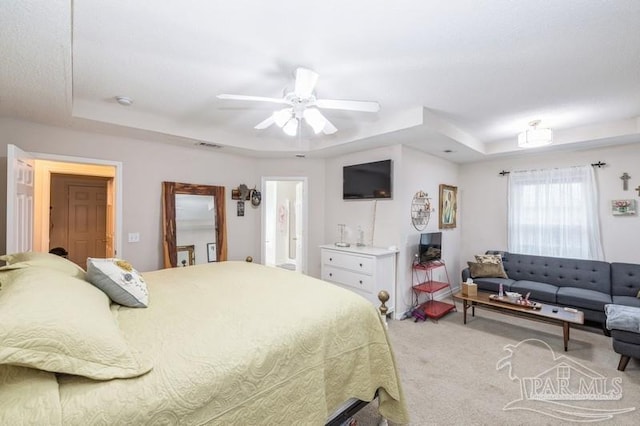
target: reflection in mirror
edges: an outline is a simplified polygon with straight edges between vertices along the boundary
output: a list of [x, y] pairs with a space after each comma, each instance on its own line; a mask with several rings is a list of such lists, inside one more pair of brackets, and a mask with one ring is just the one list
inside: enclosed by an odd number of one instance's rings
[[185, 267], [189, 265], [195, 265], [195, 245], [181, 245], [183, 246], [177, 245], [177, 259], [178, 265]]
[[220, 186], [198, 185], [173, 182], [163, 182], [163, 216], [164, 238], [164, 267], [171, 267], [182, 266], [178, 261], [178, 246], [194, 246], [194, 264], [206, 263], [211, 260], [210, 246], [215, 249], [215, 260], [222, 261], [227, 260], [227, 249], [225, 203], [225, 188]]
[[176, 245], [181, 246], [191, 245], [195, 247], [195, 257], [194, 264], [208, 263], [208, 249], [207, 245], [216, 241], [216, 236], [215, 221], [216, 217], [215, 210], [215, 200], [213, 196], [209, 195], [175, 194], [176, 212]]

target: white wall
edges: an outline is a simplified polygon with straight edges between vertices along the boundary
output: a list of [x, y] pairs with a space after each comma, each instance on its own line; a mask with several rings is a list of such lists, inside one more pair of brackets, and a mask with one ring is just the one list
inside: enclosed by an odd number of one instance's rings
[[[437, 232], [441, 231], [443, 235], [442, 248], [442, 257], [445, 263], [453, 291], [459, 287], [460, 275], [458, 268], [460, 256], [460, 230], [463, 222], [458, 214], [456, 228], [439, 230], [438, 226], [439, 202], [439, 184], [458, 186], [458, 165], [408, 147], [402, 147], [402, 168], [401, 172], [403, 185], [401, 196], [399, 223], [403, 241], [398, 258], [398, 270], [397, 296], [398, 301], [403, 301], [407, 308], [411, 306], [412, 296], [411, 286], [414, 282], [411, 266], [413, 261], [414, 255], [418, 250], [420, 233]], [[425, 229], [420, 231], [413, 226], [410, 215], [413, 196], [419, 191], [425, 191], [431, 198], [431, 207], [436, 210], [431, 213], [430, 219]], [[434, 270], [433, 279], [441, 281], [447, 281], [446, 271], [441, 268]], [[434, 296], [439, 299], [448, 295], [444, 290]], [[462, 207], [458, 191], [458, 213]]]
[[[557, 151], [532, 157], [503, 159], [479, 163], [462, 165], [460, 171], [461, 220], [464, 224], [462, 231], [462, 244], [460, 269], [466, 266], [466, 261], [472, 259], [474, 254], [483, 253], [487, 250], [507, 250], [507, 177], [502, 177], [498, 173], [503, 170], [522, 170], [573, 166], [596, 163], [600, 161], [608, 164], [602, 168], [595, 168], [600, 197], [599, 206], [605, 260], [611, 262], [640, 263], [640, 216], [612, 216], [610, 204], [612, 199], [634, 199], [640, 203], [639, 193], [633, 189], [640, 186], [640, 143], [622, 146], [579, 151]], [[631, 177], [628, 191], [623, 190], [621, 176], [626, 171]]]
[[[203, 149], [194, 149], [148, 141], [83, 132], [8, 119], [0, 119], [0, 157], [5, 157], [2, 162], [6, 168], [6, 144], [14, 144], [26, 151], [117, 161], [123, 162], [123, 238], [130, 232], [140, 232], [140, 243], [127, 243], [125, 238], [123, 244], [123, 252], [119, 256], [127, 259], [141, 272], [162, 268], [161, 181], [168, 181], [225, 186], [227, 190], [227, 222], [229, 259], [244, 259], [248, 254], [258, 259], [260, 234], [259, 230], [260, 218], [258, 209], [247, 208], [244, 217], [236, 217], [236, 204], [231, 200], [230, 191], [243, 182], [250, 187], [261, 184], [257, 168], [257, 160]], [[4, 217], [0, 227], [0, 240], [5, 241], [6, 219]], [[6, 187], [6, 172], [0, 178], [0, 187]], [[4, 200], [7, 194], [0, 194]]]
[[[326, 167], [325, 243], [330, 244], [340, 240], [338, 224], [343, 223], [347, 225], [345, 241], [353, 244], [357, 242], [357, 227], [361, 226], [365, 233], [365, 244], [380, 247], [396, 246], [398, 250], [396, 294], [397, 313], [402, 313], [410, 307], [412, 302], [411, 286], [412, 282], [411, 263], [419, 241], [420, 232], [413, 227], [410, 217], [411, 202], [415, 193], [419, 190], [428, 192], [436, 209], [427, 227], [423, 232], [438, 231], [437, 209], [439, 184], [458, 185], [458, 166], [452, 163], [404, 146], [396, 145], [342, 156], [327, 160]], [[342, 200], [342, 169], [344, 165], [377, 161], [387, 159], [393, 160], [393, 195], [391, 200]], [[460, 229], [462, 221], [458, 217], [458, 228], [443, 231], [443, 257], [447, 265], [453, 288], [457, 286], [458, 276]], [[444, 271], [438, 271], [433, 278], [445, 280]], [[375, 207], [375, 231], [372, 236], [374, 205]]]

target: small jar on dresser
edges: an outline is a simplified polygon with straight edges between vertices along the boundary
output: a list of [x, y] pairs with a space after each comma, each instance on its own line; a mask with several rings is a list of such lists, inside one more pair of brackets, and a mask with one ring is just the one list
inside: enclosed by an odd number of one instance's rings
[[371, 302], [374, 306], [379, 307], [378, 293], [382, 290], [387, 291], [390, 297], [386, 304], [389, 313], [395, 312], [396, 264], [397, 251], [374, 247], [338, 247], [334, 245], [321, 245], [321, 278], [325, 280], [361, 295]]

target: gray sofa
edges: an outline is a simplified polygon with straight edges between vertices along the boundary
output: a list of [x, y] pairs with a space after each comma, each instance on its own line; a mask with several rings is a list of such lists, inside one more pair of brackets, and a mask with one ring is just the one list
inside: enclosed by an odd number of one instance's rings
[[[640, 307], [640, 300], [637, 296], [640, 289], [640, 264], [617, 263], [519, 254], [487, 250], [487, 254], [502, 254], [504, 270], [509, 278], [477, 277], [472, 278], [480, 291], [497, 293], [501, 283], [505, 291], [514, 291], [522, 294], [531, 293], [530, 298], [540, 302], [576, 308], [584, 312], [585, 319], [605, 324], [606, 319], [604, 308], [606, 304], [616, 304]], [[463, 283], [470, 276], [469, 269], [465, 268], [462, 272]]]

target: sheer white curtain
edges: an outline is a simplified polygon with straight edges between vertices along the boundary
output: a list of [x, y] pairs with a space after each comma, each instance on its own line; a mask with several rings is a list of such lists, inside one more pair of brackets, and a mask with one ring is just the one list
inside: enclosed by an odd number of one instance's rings
[[509, 175], [508, 206], [508, 250], [515, 253], [597, 260], [604, 260], [601, 241], [595, 175], [592, 166], [579, 166], [567, 168], [523, 171], [512, 171]]

